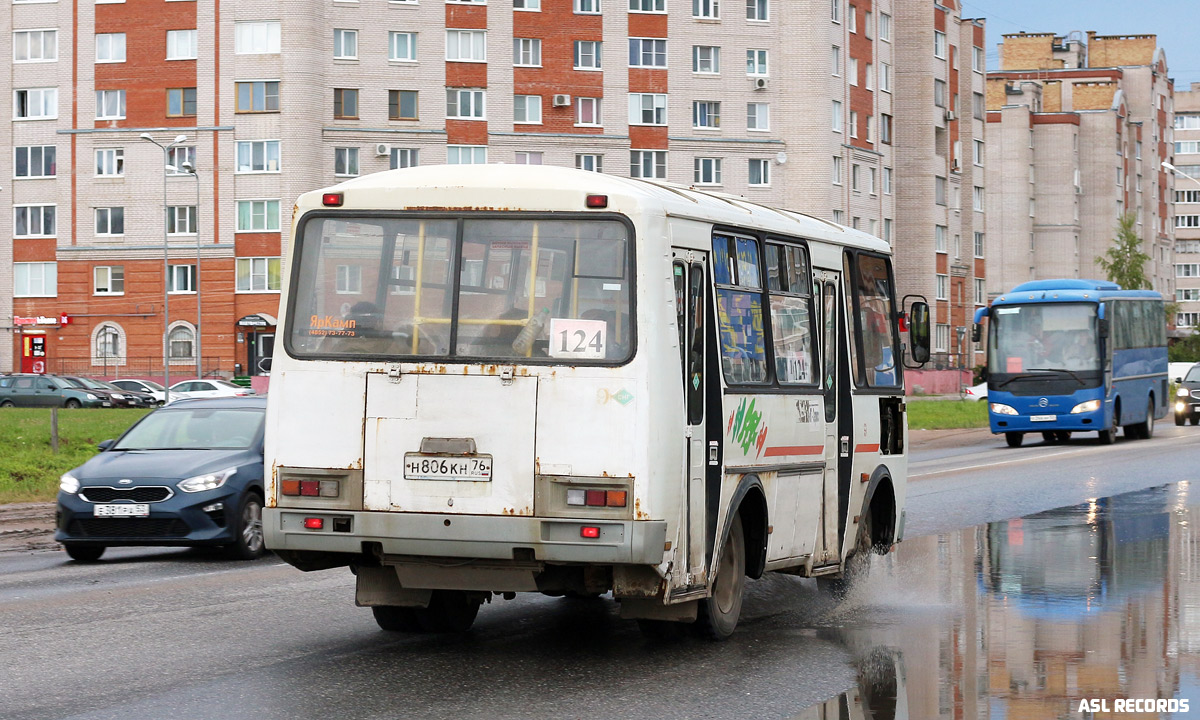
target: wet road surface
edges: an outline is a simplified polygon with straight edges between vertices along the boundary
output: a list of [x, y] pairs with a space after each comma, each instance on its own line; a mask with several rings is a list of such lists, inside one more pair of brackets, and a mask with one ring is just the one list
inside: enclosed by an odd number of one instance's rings
[[6, 667], [0, 687], [0, 718], [225, 718], [568, 717], [1037, 718], [1078, 717], [1078, 698], [1188, 698], [1200, 704], [1200, 521], [1200, 432], [1160, 425], [1156, 439], [1099, 447], [1090, 439], [1059, 446], [1033, 444], [1013, 451], [991, 436], [971, 436], [968, 447], [914, 453], [906, 540], [891, 556], [874, 558], [870, 576], [840, 604], [818, 593], [812, 581], [775, 575], [750, 583], [739, 631], [725, 644], [686, 639], [664, 645], [645, 640], [610, 600], [576, 601], [528, 595], [484, 607], [472, 632], [458, 637], [392, 635], [377, 630], [367, 610], [353, 606], [353, 578], [344, 570], [303, 574], [272, 559], [234, 564], [195, 552], [113, 549], [102, 563], [82, 566], [52, 552], [0, 556], [0, 655]]

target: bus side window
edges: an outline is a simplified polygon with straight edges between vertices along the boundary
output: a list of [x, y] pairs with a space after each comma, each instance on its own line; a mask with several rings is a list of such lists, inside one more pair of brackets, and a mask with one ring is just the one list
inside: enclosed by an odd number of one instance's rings
[[811, 304], [811, 277], [805, 249], [801, 247], [767, 244], [767, 276], [770, 295], [770, 312], [776, 376], [780, 384], [787, 385], [817, 383], [813, 346], [813, 322]]
[[688, 291], [686, 275], [686, 266], [682, 261], [676, 260], [673, 264], [673, 284], [676, 308], [676, 316], [682, 374], [685, 389], [687, 386], [688, 374], [688, 362], [687, 358], [688, 350], [687, 336], [688, 318], [687, 311]]
[[[713, 239], [715, 272], [717, 281], [717, 306], [723, 369], [728, 383], [762, 383], [768, 380], [764, 332], [763, 301], [760, 282], [758, 244], [754, 239], [714, 235]], [[732, 245], [736, 252], [730, 253]]]
[[706, 284], [704, 268], [700, 263], [694, 263], [691, 267], [689, 302], [689, 311], [691, 322], [691, 343], [689, 355], [689, 376], [687, 380], [688, 416], [690, 425], [700, 425], [704, 419], [704, 391], [705, 387], [704, 368], [705, 319], [705, 304], [704, 299]]
[[823, 356], [821, 385], [824, 393], [825, 407], [825, 420], [828, 424], [836, 419], [836, 380], [837, 356], [836, 351], [838, 338], [837, 327], [837, 290], [835, 282], [827, 281], [822, 286], [822, 321], [823, 327], [822, 350]]

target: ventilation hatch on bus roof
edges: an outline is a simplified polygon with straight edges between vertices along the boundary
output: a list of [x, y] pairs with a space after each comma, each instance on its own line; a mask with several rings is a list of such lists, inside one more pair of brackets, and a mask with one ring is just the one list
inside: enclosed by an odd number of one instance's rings
[[1030, 281], [1019, 285], [1012, 289], [1011, 293], [1022, 292], [1061, 290], [1094, 290], [1098, 291], [1109, 290], [1121, 290], [1120, 286], [1115, 283], [1108, 281], [1084, 279], [1050, 279], [1044, 280]]

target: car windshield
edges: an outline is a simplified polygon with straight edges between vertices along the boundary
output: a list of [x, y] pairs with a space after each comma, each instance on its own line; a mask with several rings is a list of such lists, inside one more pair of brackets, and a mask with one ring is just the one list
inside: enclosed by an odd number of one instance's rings
[[80, 378], [73, 378], [61, 377], [57, 379], [59, 386], [62, 387], [87, 388]]
[[263, 410], [254, 408], [216, 408], [180, 407], [153, 412], [133, 427], [113, 445], [112, 450], [145, 450], [244, 449], [249, 447], [260, 434], [264, 420]]
[[135, 387], [139, 384], [143, 386], [150, 391], [156, 391], [160, 392], [164, 390], [164, 387], [158, 383], [146, 380], [140, 381], [125, 381]]
[[92, 389], [106, 390], [113, 389], [101, 382], [87, 378], [72, 378], [72, 380], [76, 382], [77, 386]]
[[228, 381], [222, 380], [217, 379], [208, 381], [219, 387], [230, 388], [237, 390], [246, 390], [241, 386], [237, 385]]
[[1186, 382], [1200, 382], [1200, 365], [1194, 365], [1188, 372], [1184, 380]]

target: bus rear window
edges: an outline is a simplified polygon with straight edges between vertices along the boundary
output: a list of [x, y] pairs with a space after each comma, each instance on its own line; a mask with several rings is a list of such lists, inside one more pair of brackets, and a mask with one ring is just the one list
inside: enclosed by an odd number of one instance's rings
[[304, 222], [298, 244], [299, 266], [289, 327], [290, 350], [299, 357], [448, 357], [579, 362], [620, 362], [630, 357], [632, 346], [630, 242], [625, 224], [611, 220], [558, 220], [523, 218], [438, 219], [317, 217]]

